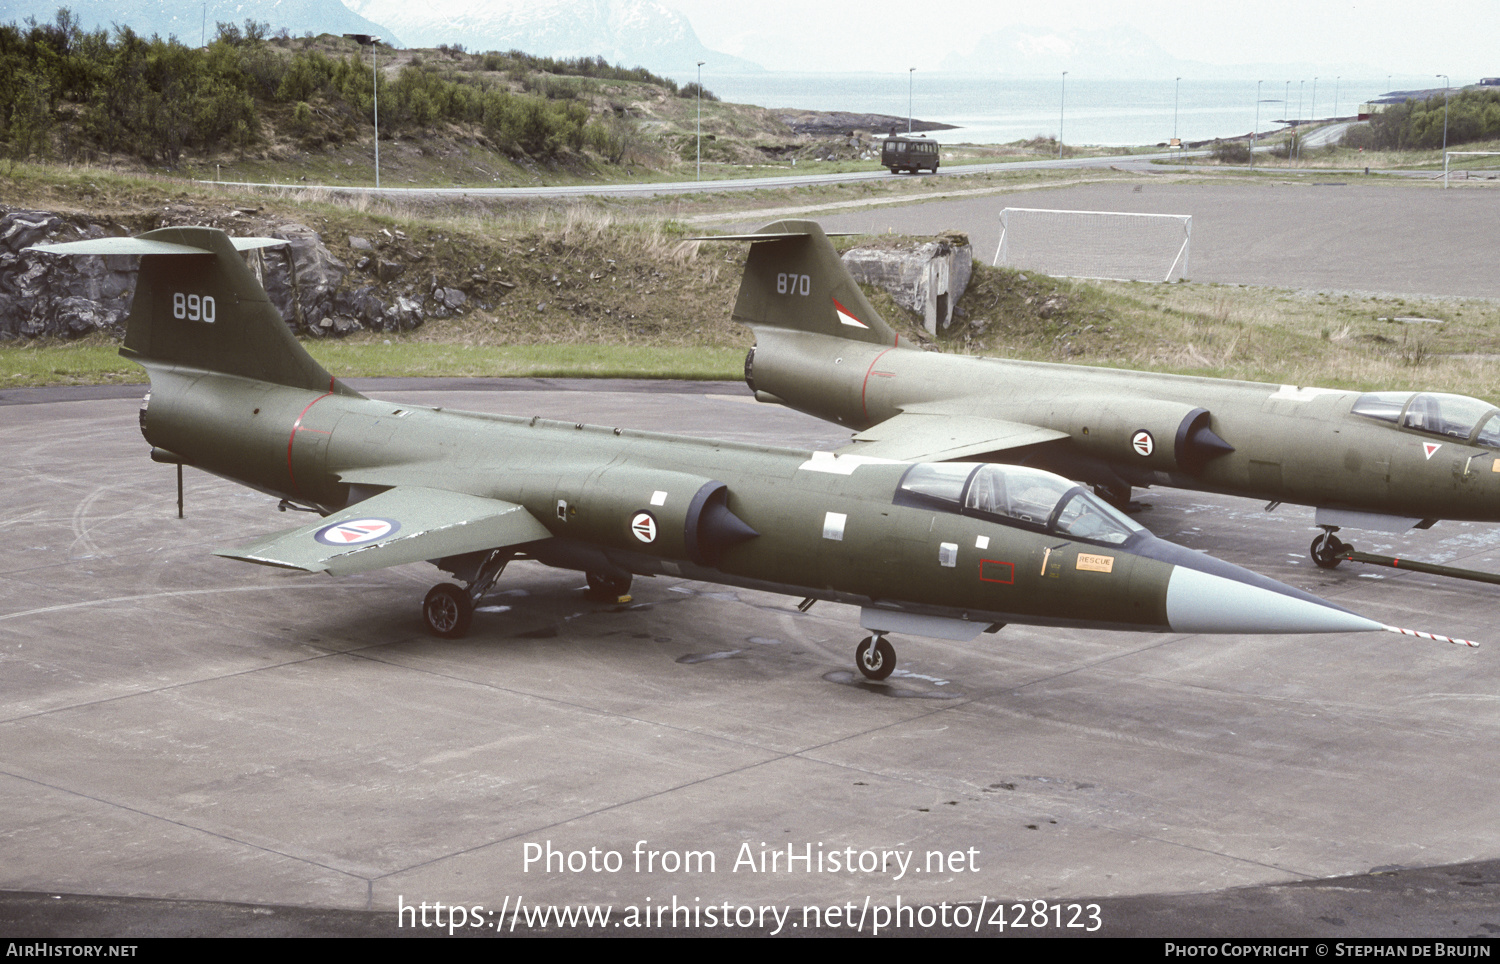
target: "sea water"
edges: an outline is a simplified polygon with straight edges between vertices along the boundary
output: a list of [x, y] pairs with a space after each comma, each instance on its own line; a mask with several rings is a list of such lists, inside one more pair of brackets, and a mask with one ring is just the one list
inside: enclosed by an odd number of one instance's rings
[[1003, 143], [1040, 136], [1055, 137], [1061, 127], [1065, 144], [1148, 145], [1166, 142], [1174, 135], [1187, 142], [1247, 135], [1256, 125], [1261, 133], [1277, 130], [1288, 120], [1355, 116], [1361, 105], [1401, 85], [1403, 78], [1385, 79], [1317, 78], [1278, 78], [1260, 83], [1241, 80], [1176, 80], [1024, 79], [938, 73], [894, 74], [775, 73], [718, 75], [705, 71], [703, 85], [722, 100], [768, 107], [908, 116], [908, 103], [915, 118], [956, 125], [957, 129], [929, 134], [943, 143]]

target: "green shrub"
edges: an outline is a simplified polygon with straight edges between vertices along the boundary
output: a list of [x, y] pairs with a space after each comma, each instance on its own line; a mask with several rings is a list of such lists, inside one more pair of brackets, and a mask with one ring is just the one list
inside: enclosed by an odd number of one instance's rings
[[1236, 140], [1225, 141], [1219, 140], [1214, 143], [1212, 150], [1212, 157], [1220, 163], [1233, 164], [1247, 164], [1251, 162], [1251, 152], [1247, 143]]

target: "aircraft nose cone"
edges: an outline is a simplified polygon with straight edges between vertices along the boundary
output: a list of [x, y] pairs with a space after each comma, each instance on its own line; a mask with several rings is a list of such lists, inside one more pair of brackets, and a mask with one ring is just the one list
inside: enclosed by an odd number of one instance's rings
[[[1174, 567], [1168, 582], [1166, 604], [1168, 624], [1174, 632], [1231, 633], [1285, 633], [1289, 634], [1375, 631], [1384, 629], [1384, 625], [1285, 586], [1285, 592], [1232, 578], [1178, 565]], [[1275, 586], [1282, 585], [1271, 580], [1263, 580]]]

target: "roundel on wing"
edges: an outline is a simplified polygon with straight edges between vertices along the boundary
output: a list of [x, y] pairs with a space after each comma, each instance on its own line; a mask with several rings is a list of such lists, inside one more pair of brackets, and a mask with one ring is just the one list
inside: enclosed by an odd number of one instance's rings
[[319, 529], [314, 535], [315, 540], [322, 544], [339, 547], [346, 547], [362, 545], [377, 541], [399, 530], [401, 525], [395, 520], [375, 518], [363, 518], [332, 524]]
[[631, 532], [641, 543], [653, 543], [657, 536], [657, 523], [651, 512], [641, 511], [634, 516], [631, 522]]
[[1150, 432], [1145, 430], [1139, 430], [1132, 436], [1131, 443], [1133, 450], [1142, 457], [1150, 457], [1154, 451], [1154, 440]]

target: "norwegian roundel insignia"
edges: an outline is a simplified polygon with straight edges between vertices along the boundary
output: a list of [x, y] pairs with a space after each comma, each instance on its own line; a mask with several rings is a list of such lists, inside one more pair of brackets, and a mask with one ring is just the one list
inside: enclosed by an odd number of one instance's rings
[[363, 545], [379, 540], [399, 530], [400, 526], [398, 521], [376, 518], [366, 518], [346, 521], [329, 525], [317, 531], [314, 535], [316, 541], [329, 546], [344, 547]]
[[631, 530], [634, 536], [642, 543], [653, 543], [657, 536], [657, 522], [651, 513], [643, 511], [636, 513], [631, 522]]
[[1150, 457], [1154, 451], [1154, 440], [1151, 434], [1145, 430], [1139, 430], [1132, 436], [1131, 443], [1133, 450], [1142, 457]]

